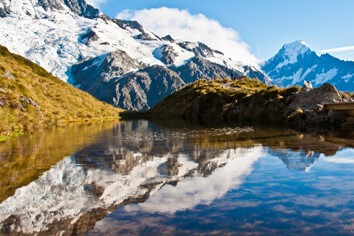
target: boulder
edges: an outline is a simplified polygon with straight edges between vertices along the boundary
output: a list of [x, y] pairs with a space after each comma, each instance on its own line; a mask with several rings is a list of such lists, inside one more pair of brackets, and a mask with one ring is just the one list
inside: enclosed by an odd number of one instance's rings
[[354, 100], [344, 93], [340, 92], [331, 84], [325, 83], [321, 87], [313, 89], [302, 89], [300, 93], [294, 98], [289, 106], [290, 109], [293, 110], [300, 108], [305, 111], [308, 110], [316, 110], [324, 104], [328, 103], [345, 102], [349, 102]]

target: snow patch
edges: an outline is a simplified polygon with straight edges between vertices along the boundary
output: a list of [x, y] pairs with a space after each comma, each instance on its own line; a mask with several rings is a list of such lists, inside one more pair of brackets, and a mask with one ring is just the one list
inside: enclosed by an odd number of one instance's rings
[[301, 55], [310, 50], [308, 46], [302, 40], [298, 40], [298, 41], [284, 45], [282, 49], [281, 50], [283, 53], [284, 60], [281, 64], [280, 62], [275, 69], [278, 70], [284, 66], [289, 64], [293, 64], [297, 62], [298, 61], [297, 59], [299, 55]]
[[349, 73], [341, 78], [343, 79], [346, 81], [344, 82], [349, 82], [349, 80], [353, 78], [354, 74], [352, 74]]
[[314, 83], [315, 81], [315, 85], [321, 85], [332, 79], [337, 75], [338, 69], [334, 68], [324, 73], [318, 74], [317, 74]]

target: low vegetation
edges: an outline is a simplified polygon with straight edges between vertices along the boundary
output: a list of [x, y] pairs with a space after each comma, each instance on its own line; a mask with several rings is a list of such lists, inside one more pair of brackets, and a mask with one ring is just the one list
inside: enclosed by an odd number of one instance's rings
[[228, 79], [220, 80], [200, 80], [183, 88], [178, 92], [173, 94], [165, 99], [154, 107], [150, 113], [154, 116], [175, 116], [189, 120], [200, 121], [207, 123], [217, 121], [223, 123], [230, 121], [236, 122], [248, 122], [267, 123], [274, 122], [283, 123], [282, 114], [279, 114], [285, 109], [286, 103], [286, 99], [293, 94], [300, 91], [300, 87], [293, 87], [285, 89], [277, 88], [273, 86], [269, 87], [256, 79], [240, 78], [232, 81]]
[[225, 80], [200, 80], [186, 86], [179, 91], [169, 96], [159, 103], [152, 109], [145, 114], [153, 119], [160, 118], [182, 118], [182, 119], [203, 124], [224, 124], [228, 123], [239, 124], [253, 124], [287, 126], [304, 130], [319, 130], [336, 129], [346, 121], [338, 121], [338, 119], [346, 119], [346, 117], [332, 117], [328, 116], [328, 112], [323, 111], [321, 103], [329, 103], [333, 101], [344, 101], [352, 99], [346, 94], [340, 93], [331, 85], [324, 85], [321, 87], [310, 91], [296, 86], [288, 88], [280, 88], [273, 86], [268, 86], [255, 79], [243, 77], [235, 80], [223, 79]]
[[115, 108], [105, 103], [98, 101], [90, 95], [58, 79], [34, 63], [20, 56], [11, 53], [4, 47], [0, 46], [0, 141], [5, 139], [10, 136], [17, 135], [43, 127], [55, 125], [63, 125], [73, 122], [87, 122], [95, 120], [110, 119], [117, 119], [121, 110]]

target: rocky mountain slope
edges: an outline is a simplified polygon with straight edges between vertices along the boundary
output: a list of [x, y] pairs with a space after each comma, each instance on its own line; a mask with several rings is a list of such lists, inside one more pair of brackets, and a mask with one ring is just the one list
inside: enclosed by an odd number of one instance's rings
[[118, 119], [120, 110], [97, 100], [89, 94], [78, 89], [58, 79], [37, 65], [22, 57], [11, 53], [4, 47], [0, 46], [0, 139], [4, 136], [8, 136], [52, 124], [91, 120], [94, 119], [111, 118]]
[[262, 68], [274, 81], [275, 84], [279, 86], [286, 87], [294, 85], [302, 85], [304, 81], [310, 81], [314, 87], [318, 87], [325, 83], [330, 83], [336, 86], [339, 90], [346, 91], [354, 91], [354, 62], [340, 60], [328, 54], [319, 55], [308, 47], [303, 41], [296, 41], [291, 43], [284, 45], [274, 57], [266, 61]]
[[235, 61], [224, 56], [222, 52], [212, 49], [203, 43], [175, 40], [170, 36], [160, 37], [144, 29], [138, 22], [115, 19], [110, 18], [88, 4], [83, 0], [76, 1], [68, 0], [0, 0], [0, 43], [8, 47], [10, 51], [17, 53], [40, 65], [63, 80], [73, 84], [78, 87], [107, 102], [131, 110], [140, 110], [150, 108], [163, 98], [187, 84], [201, 78], [209, 79], [230, 77], [230, 75], [255, 77], [264, 82], [271, 83], [270, 79], [262, 72], [254, 66]]

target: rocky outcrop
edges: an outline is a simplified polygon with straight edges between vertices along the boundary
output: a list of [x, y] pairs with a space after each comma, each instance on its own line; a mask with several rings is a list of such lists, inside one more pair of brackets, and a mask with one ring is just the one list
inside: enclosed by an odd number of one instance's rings
[[38, 5], [45, 9], [46, 11], [50, 9], [51, 10], [55, 10], [53, 9], [59, 10], [63, 10], [63, 6], [62, 5], [63, 1], [59, 0], [38, 0]]
[[79, 42], [84, 43], [82, 44], [90, 45], [91, 42], [96, 41], [99, 39], [99, 38], [95, 31], [91, 28], [89, 28], [84, 34], [80, 35], [79, 40]]
[[[80, 84], [80, 88], [90, 93], [97, 98], [118, 107], [124, 107], [129, 110], [144, 110], [148, 109], [167, 96], [181, 88], [185, 83], [176, 73], [169, 69], [161, 66], [151, 66], [137, 71], [128, 73], [123, 75], [119, 66], [116, 71], [108, 71], [110, 74], [109, 80], [104, 74], [98, 74], [97, 77], [89, 73], [95, 73], [95, 71], [103, 71], [93, 67], [90, 72], [89, 70], [84, 74], [80, 74], [81, 69], [73, 68], [75, 74], [77, 71], [79, 80], [75, 80]], [[87, 79], [86, 75], [89, 76], [90, 80]]]
[[0, 7], [0, 17], [3, 17], [1, 18], [5, 17], [10, 14], [10, 9], [7, 7], [9, 6], [3, 5], [1, 6]]
[[[146, 110], [152, 107], [164, 98], [178, 90], [185, 85], [184, 81], [174, 72], [162, 66], [151, 66], [138, 71], [134, 73], [131, 73], [117, 80], [107, 84], [106, 88], [108, 89], [111, 87], [115, 88], [113, 99], [113, 105], [119, 107], [124, 107], [129, 110]], [[108, 99], [112, 99], [112, 97], [108, 97]]]
[[[92, 19], [99, 17], [99, 10], [88, 4], [87, 4], [85, 0], [45, 0], [29, 1], [26, 3], [18, 0], [14, 0], [9, 2], [4, 0], [0, 0], [0, 17], [5, 17], [9, 15], [13, 12], [18, 16], [22, 15], [24, 13], [28, 16], [35, 17], [40, 17], [44, 14], [41, 14], [41, 9], [38, 9], [38, 7], [42, 8], [45, 11], [54, 11], [52, 10], [61, 11], [65, 11], [65, 8], [67, 8], [73, 13], [77, 15]], [[15, 12], [13, 11], [17, 11], [19, 6], [23, 4], [27, 5], [23, 7], [26, 12]]]
[[139, 32], [144, 33], [145, 31], [142, 25], [136, 21], [125, 20], [117, 19], [113, 19], [113, 23], [114, 22], [120, 27], [124, 29], [129, 29], [127, 28], [138, 30]]
[[144, 67], [145, 65], [133, 59], [125, 52], [121, 50], [117, 50], [111, 53], [85, 61], [77, 65], [74, 65], [71, 69], [71, 73], [75, 78], [75, 85], [97, 97], [101, 98], [102, 97], [101, 93], [110, 92], [104, 90], [104, 84], [115, 78], [118, 78], [129, 72], [137, 70]]
[[234, 69], [221, 65], [211, 62], [199, 56], [195, 56], [197, 57], [192, 58], [188, 63], [182, 66], [178, 67], [171, 67], [171, 69], [177, 72], [180, 76], [186, 83], [190, 83], [202, 78], [207, 80], [219, 78], [229, 78], [232, 73], [237, 77], [245, 75], [243, 73]]
[[135, 39], [146, 40], [150, 41], [159, 39], [160, 38], [155, 35], [145, 31], [142, 25], [136, 21], [125, 20], [117, 19], [112, 19], [113, 23], [114, 22], [120, 27], [124, 29], [131, 30], [135, 30], [139, 32], [139, 33], [134, 36]]
[[207, 57], [212, 57], [216, 54], [224, 55], [223, 53], [217, 50], [212, 49], [208, 46], [205, 44], [200, 42], [196, 43], [188, 42], [189, 41], [186, 41], [178, 43], [179, 46], [189, 51], [194, 52], [196, 56]]
[[83, 16], [87, 18], [95, 18], [99, 16], [99, 10], [90, 5], [87, 4], [85, 0], [64, 0], [65, 5], [68, 6], [71, 11], [79, 15], [79, 16]]
[[294, 110], [298, 109], [307, 110], [322, 110], [323, 104], [330, 103], [350, 102], [353, 101], [350, 96], [344, 93], [338, 91], [333, 85], [329, 84], [324, 84], [318, 88], [312, 89], [308, 87], [303, 88], [297, 95], [289, 106], [289, 108]]
[[162, 47], [158, 48], [153, 52], [156, 56], [158, 58], [165, 64], [168, 65], [173, 64], [175, 61], [175, 59], [178, 55], [179, 54], [175, 52], [174, 48], [170, 45], [163, 45]]
[[172, 37], [171, 35], [167, 35], [163, 37], [161, 37], [161, 40], [170, 41], [168, 42], [174, 43], [175, 41]]

